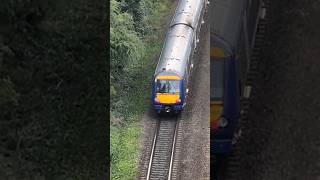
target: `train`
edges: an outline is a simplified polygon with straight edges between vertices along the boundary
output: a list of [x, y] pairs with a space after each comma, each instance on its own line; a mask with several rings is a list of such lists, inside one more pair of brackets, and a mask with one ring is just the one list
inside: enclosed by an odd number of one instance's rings
[[192, 70], [194, 66], [194, 54], [198, 45], [201, 27], [204, 23], [204, 15], [206, 11], [207, 4], [209, 4], [208, 0], [180, 0], [178, 4], [169, 27], [161, 52], [159, 59], [153, 78], [151, 98], [153, 106], [157, 113], [163, 112], [168, 113], [172, 112], [177, 113], [181, 112], [186, 104], [186, 99], [189, 92], [188, 86]]
[[250, 57], [252, 53], [257, 27], [262, 13], [263, 0], [215, 0], [214, 5], [210, 7], [210, 12], [209, 16], [210, 20], [210, 148], [211, 156], [215, 157], [220, 156], [228, 156], [232, 151], [233, 140], [238, 127], [240, 115], [240, 110], [242, 106], [241, 101], [244, 95], [246, 78], [248, 74], [248, 70], [250, 65]]

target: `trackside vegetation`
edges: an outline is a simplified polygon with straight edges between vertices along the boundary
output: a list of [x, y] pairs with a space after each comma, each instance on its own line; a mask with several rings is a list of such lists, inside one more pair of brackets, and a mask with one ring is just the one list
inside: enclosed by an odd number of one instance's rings
[[111, 0], [110, 47], [111, 65], [110, 90], [111, 104], [110, 108], [111, 122], [110, 128], [111, 134], [111, 179], [135, 179], [138, 171], [138, 152], [140, 131], [139, 122], [142, 117], [143, 112], [151, 105], [149, 100], [151, 87], [150, 85], [158, 57], [160, 53], [166, 28], [167, 18], [172, 8], [172, 1], [166, 0]]
[[84, 180], [101, 179], [106, 175], [105, 168], [107, 159], [106, 144], [106, 118], [108, 114], [106, 107], [108, 102], [106, 80], [106, 49], [104, 35], [107, 19], [106, 15], [107, 1], [103, 5], [100, 1], [77, 0], [28, 0], [24, 1], [16, 0], [3, 0], [0, 6], [0, 179], [37, 180], [41, 179], [52, 180]]

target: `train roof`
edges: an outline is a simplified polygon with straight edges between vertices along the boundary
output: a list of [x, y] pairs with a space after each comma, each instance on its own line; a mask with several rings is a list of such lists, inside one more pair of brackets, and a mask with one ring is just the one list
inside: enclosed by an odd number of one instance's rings
[[235, 48], [237, 45], [238, 39], [242, 29], [242, 25], [241, 27], [243, 15], [248, 2], [247, 0], [215, 0], [214, 4], [211, 11], [210, 17], [210, 21], [212, 25], [211, 30], [211, 34], [213, 34], [223, 40], [229, 45], [231, 49]]
[[186, 25], [180, 24], [181, 25], [176, 25], [170, 28], [167, 34], [161, 54], [159, 60], [155, 74], [156, 75], [162, 72], [167, 71], [173, 72], [182, 77], [184, 76], [184, 72], [186, 65], [188, 57], [190, 54], [192, 41], [193, 39], [193, 29], [190, 27]]
[[204, 0], [180, 0], [175, 12], [175, 14], [170, 25], [171, 26], [173, 26], [177, 24], [185, 24], [195, 29], [198, 23], [198, 20], [201, 14], [201, 10], [202, 10], [204, 5], [205, 5]]

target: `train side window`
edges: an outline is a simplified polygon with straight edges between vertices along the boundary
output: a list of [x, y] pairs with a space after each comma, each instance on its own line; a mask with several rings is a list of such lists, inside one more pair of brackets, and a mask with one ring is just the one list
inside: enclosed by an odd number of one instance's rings
[[223, 101], [224, 87], [224, 62], [226, 62], [222, 59], [214, 58], [211, 57], [210, 64], [210, 99], [213, 101]]

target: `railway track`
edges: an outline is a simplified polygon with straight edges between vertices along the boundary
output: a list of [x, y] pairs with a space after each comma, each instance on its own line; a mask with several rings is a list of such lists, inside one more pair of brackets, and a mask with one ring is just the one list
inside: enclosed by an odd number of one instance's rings
[[173, 176], [174, 171], [177, 168], [173, 168], [175, 150], [176, 148], [176, 137], [177, 139], [179, 121], [177, 117], [172, 117], [170, 118], [161, 118], [157, 119], [155, 132], [154, 134], [152, 147], [149, 159], [149, 163], [148, 168], [146, 175], [141, 179], [152, 180], [171, 180]]
[[254, 43], [252, 44], [253, 50], [250, 57], [250, 65], [248, 70], [248, 74], [246, 80], [244, 94], [243, 99], [241, 99], [242, 108], [241, 109], [239, 128], [235, 136], [233, 151], [231, 155], [226, 159], [219, 162], [221, 166], [217, 171], [218, 175], [214, 178], [217, 180], [234, 180], [241, 179], [240, 175], [241, 165], [241, 159], [245, 157], [242, 153], [241, 148], [245, 148], [241, 146], [241, 138], [245, 132], [245, 129], [250, 127], [247, 127], [248, 117], [248, 112], [252, 101], [255, 97], [256, 92], [254, 90], [254, 82], [258, 72], [259, 62], [263, 48], [265, 45], [265, 34], [268, 22], [269, 22], [268, 15], [268, 10], [270, 7], [270, 0], [264, 0], [261, 8], [260, 17], [257, 26], [257, 31], [256, 31]]

